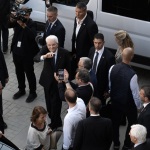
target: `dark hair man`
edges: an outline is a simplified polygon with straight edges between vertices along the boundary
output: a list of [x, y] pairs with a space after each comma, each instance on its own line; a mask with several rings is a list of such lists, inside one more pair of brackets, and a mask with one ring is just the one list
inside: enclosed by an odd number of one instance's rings
[[48, 20], [46, 22], [44, 35], [42, 39], [42, 42], [39, 42], [43, 45], [47, 44], [46, 43], [45, 38], [46, 40], [46, 37], [50, 35], [54, 35], [57, 36], [59, 42], [59, 46], [62, 47], [64, 47], [65, 35], [65, 29], [64, 27], [57, 17], [58, 15], [58, 9], [54, 6], [50, 6], [47, 10], [47, 18]]
[[33, 58], [35, 55], [39, 50], [36, 41], [35, 43], [36, 29], [36, 24], [30, 17], [30, 12], [29, 12], [27, 7], [22, 7], [22, 11], [23, 9], [26, 13], [23, 20], [17, 20], [14, 25], [14, 35], [12, 40], [11, 49], [13, 56], [13, 61], [15, 66], [17, 79], [18, 81], [18, 85], [19, 91], [13, 95], [13, 99], [17, 99], [24, 95], [25, 95], [25, 86], [26, 88], [25, 81], [25, 77], [26, 75], [29, 85], [29, 90], [30, 88], [29, 95], [26, 100], [27, 103], [29, 103], [33, 101], [37, 96], [36, 91], [36, 79], [34, 71], [34, 65]]
[[142, 86], [139, 93], [140, 95], [141, 100], [143, 103], [143, 108], [140, 113], [138, 119], [138, 123], [146, 127], [147, 131], [147, 138], [150, 138], [150, 85], [144, 85], [146, 86]]
[[93, 45], [93, 38], [96, 33], [98, 33], [98, 28], [96, 24], [92, 19], [87, 13], [87, 7], [85, 3], [83, 2], [78, 2], [76, 5], [75, 12], [76, 16], [74, 22], [74, 26], [72, 38], [72, 54], [75, 60], [74, 64], [72, 65], [75, 65], [73, 72], [73, 76], [74, 78], [75, 71], [77, 67], [77, 63], [78, 63], [80, 57], [87, 57], [90, 49]]
[[106, 118], [102, 118], [99, 113], [101, 106], [101, 102], [98, 98], [94, 97], [92, 97], [89, 102], [89, 105], [90, 117], [79, 122], [78, 125], [76, 132], [73, 148], [73, 150], [93, 150], [91, 149], [98, 150], [109, 150], [112, 142], [112, 125], [111, 120]]
[[96, 74], [97, 80], [97, 97], [102, 101], [102, 105], [105, 105], [106, 101], [105, 99], [105, 95], [108, 91], [108, 75], [110, 67], [115, 64], [115, 58], [111, 52], [106, 48], [104, 46], [105, 41], [104, 40], [104, 35], [102, 33], [99, 33], [95, 34], [93, 42], [94, 43], [94, 47], [91, 48], [88, 56], [92, 61], [93, 62], [92, 69], [95, 74]]

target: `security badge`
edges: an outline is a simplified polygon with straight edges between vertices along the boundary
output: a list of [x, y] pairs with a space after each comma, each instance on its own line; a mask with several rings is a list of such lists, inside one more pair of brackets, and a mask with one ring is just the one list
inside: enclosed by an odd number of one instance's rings
[[18, 41], [17, 46], [17, 47], [21, 47], [21, 41]]

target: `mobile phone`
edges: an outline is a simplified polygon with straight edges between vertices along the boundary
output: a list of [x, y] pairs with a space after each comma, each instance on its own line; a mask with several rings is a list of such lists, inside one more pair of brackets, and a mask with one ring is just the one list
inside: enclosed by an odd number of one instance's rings
[[64, 69], [58, 69], [58, 79], [60, 80], [64, 80]]

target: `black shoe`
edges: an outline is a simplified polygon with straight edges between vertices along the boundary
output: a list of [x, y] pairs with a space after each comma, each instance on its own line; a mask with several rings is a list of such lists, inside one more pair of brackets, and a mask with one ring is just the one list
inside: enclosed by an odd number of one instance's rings
[[4, 121], [3, 125], [4, 129], [7, 129], [7, 125]]
[[27, 103], [29, 103], [33, 101], [34, 101], [34, 100], [37, 96], [37, 94], [36, 93], [33, 93], [29, 94], [29, 95], [26, 100]]
[[18, 92], [13, 95], [13, 99], [17, 99], [26, 94], [26, 92], [25, 91], [21, 91], [19, 90]]

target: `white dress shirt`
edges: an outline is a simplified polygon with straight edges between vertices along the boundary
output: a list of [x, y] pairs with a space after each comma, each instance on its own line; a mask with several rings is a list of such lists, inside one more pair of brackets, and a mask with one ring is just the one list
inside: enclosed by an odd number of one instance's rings
[[73, 144], [75, 136], [76, 129], [79, 121], [85, 119], [86, 117], [86, 107], [83, 100], [81, 98], [77, 98], [76, 105], [73, 107], [68, 109], [68, 112], [64, 119], [63, 134], [63, 149], [67, 150], [71, 147], [73, 147]]
[[104, 46], [101, 48], [103, 49], [97, 50], [96, 49], [94, 55], [93, 59], [93, 63], [94, 65], [94, 61], [96, 56], [97, 51], [99, 53], [96, 67], [96, 71], [95, 74], [97, 72], [97, 68], [100, 60], [104, 51]]

